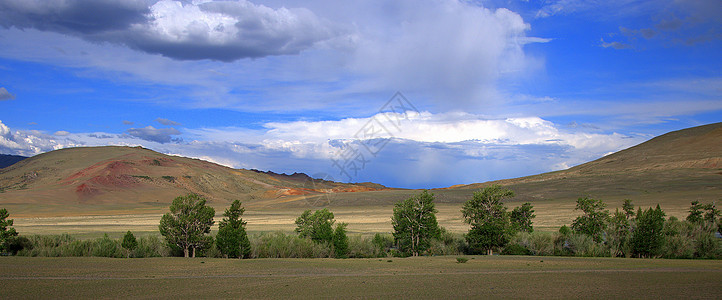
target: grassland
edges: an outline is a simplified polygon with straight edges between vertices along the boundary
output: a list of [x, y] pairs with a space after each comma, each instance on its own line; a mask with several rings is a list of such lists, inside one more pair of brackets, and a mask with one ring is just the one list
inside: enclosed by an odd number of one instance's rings
[[722, 285], [722, 262], [702, 260], [654, 260], [597, 258], [486, 256], [471, 256], [467, 263], [459, 264], [454, 257], [429, 257], [381, 259], [257, 259], [253, 260], [160, 258], [144, 259], [0, 257], [0, 279], [3, 283], [3, 298], [11, 299], [56, 298], [176, 298], [180, 297], [201, 298], [489, 298], [635, 298], [639, 299], [680, 298], [718, 298]]
[[[107, 233], [112, 237], [117, 238], [130, 229], [137, 235], [157, 234], [159, 221], [162, 215], [169, 208], [164, 208], [151, 211], [141, 210], [130, 210], [116, 214], [82, 215], [76, 216], [26, 217], [11, 216], [15, 221], [14, 226], [22, 235], [39, 234], [56, 234], [69, 233], [79, 238], [95, 238]], [[392, 232], [391, 219], [393, 206], [380, 204], [373, 206], [331, 206], [330, 210], [334, 213], [336, 221], [349, 223], [349, 233], [366, 235], [381, 232]], [[292, 232], [295, 227], [294, 221], [307, 207], [289, 208], [247, 209], [243, 219], [248, 222], [247, 229], [251, 233], [279, 231]], [[574, 209], [575, 202], [566, 200], [545, 200], [533, 202], [536, 216], [533, 223], [537, 231], [556, 231], [562, 225], [569, 225], [578, 214]], [[468, 230], [460, 212], [462, 203], [437, 203], [438, 212], [437, 217], [440, 225], [452, 232], [464, 233]], [[682, 219], [687, 215], [688, 205], [665, 206], [663, 201], [662, 206], [668, 216], [675, 216]], [[659, 201], [635, 201], [635, 204], [645, 207], [655, 206]], [[512, 200], [506, 204], [510, 209], [521, 204], [519, 200]], [[622, 206], [620, 202], [607, 202], [611, 210]], [[216, 207], [216, 221], [220, 220], [224, 208]], [[440, 192], [440, 197], [444, 196], [446, 192]], [[13, 210], [8, 208], [12, 215]]]

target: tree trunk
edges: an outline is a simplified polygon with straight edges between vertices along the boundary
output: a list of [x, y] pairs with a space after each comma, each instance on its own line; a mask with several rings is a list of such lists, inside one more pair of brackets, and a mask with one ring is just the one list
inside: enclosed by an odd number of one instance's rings
[[184, 249], [184, 257], [187, 258], [189, 257], [189, 250], [187, 245]]
[[197, 248], [193, 247], [192, 256], [192, 258], [195, 258], [196, 256], [196, 249]]

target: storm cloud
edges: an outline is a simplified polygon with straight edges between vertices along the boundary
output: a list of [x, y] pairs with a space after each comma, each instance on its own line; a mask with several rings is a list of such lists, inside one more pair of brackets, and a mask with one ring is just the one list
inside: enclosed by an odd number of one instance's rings
[[0, 26], [7, 28], [34, 29], [71, 35], [95, 42], [108, 42], [125, 45], [130, 48], [179, 60], [205, 60], [232, 61], [245, 58], [256, 58], [274, 55], [297, 54], [319, 42], [333, 37], [335, 31], [308, 9], [288, 9], [284, 7], [274, 9], [247, 1], [209, 2], [198, 4], [172, 0], [154, 1], [87, 0], [66, 1], [58, 0], [41, 1], [36, 0], [1, 0], [0, 5]]

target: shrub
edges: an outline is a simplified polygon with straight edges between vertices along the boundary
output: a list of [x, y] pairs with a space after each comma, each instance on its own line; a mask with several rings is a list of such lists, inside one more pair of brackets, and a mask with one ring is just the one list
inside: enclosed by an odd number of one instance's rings
[[501, 253], [503, 255], [531, 255], [531, 253], [528, 249], [523, 246], [522, 245], [509, 243], [504, 248]]
[[288, 235], [282, 232], [276, 232], [272, 233], [263, 233], [257, 236], [253, 236], [251, 240], [252, 249], [251, 254], [251, 258], [319, 258], [330, 257], [331, 251], [331, 246], [327, 243], [318, 243], [314, 242], [309, 238], [303, 238], [293, 235]]
[[466, 263], [468, 260], [468, 258], [462, 257], [457, 257], [456, 259], [457, 263]]

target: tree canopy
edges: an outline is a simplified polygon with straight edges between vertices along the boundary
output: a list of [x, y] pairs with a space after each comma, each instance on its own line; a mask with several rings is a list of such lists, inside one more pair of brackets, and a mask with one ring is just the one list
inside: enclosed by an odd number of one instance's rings
[[8, 245], [18, 234], [12, 226], [15, 221], [11, 219], [7, 219], [9, 215], [8, 211], [3, 207], [0, 211], [0, 252], [4, 252], [8, 250]]
[[[514, 192], [499, 185], [492, 185], [474, 193], [473, 198], [464, 203], [462, 210], [462, 214], [466, 223], [472, 225], [465, 237], [470, 249], [474, 253], [484, 253], [491, 254], [494, 248], [504, 247], [508, 242], [515, 230], [510, 221], [510, 215], [504, 205], [503, 200], [514, 196]], [[533, 215], [532, 207], [528, 202], [520, 208], [516, 209], [515, 215], [519, 229], [533, 230], [531, 227]]]
[[606, 205], [602, 200], [598, 200], [586, 197], [578, 198], [575, 210], [581, 210], [584, 214], [576, 218], [573, 222], [571, 227], [573, 231], [591, 236], [595, 242], [600, 242], [610, 216], [608, 210], [605, 210]]
[[242, 216], [245, 211], [240, 200], [235, 200], [223, 214], [224, 218], [219, 223], [219, 231], [216, 237], [216, 245], [219, 250], [224, 256], [234, 258], [245, 258], [249, 256], [251, 251], [250, 244], [245, 227], [246, 223], [242, 218]]
[[314, 241], [320, 243], [324, 242], [329, 243], [332, 241], [334, 233], [332, 227], [335, 221], [333, 213], [325, 208], [311, 213], [311, 210], [306, 210], [296, 219], [295, 223], [298, 227], [294, 230], [302, 237], [306, 237], [310, 238]]
[[214, 224], [213, 218], [216, 212], [212, 207], [206, 206], [206, 199], [196, 194], [190, 194], [175, 198], [170, 206], [170, 212], [165, 214], [161, 219], [159, 227], [161, 235], [163, 235], [168, 243], [176, 246], [183, 250], [184, 257], [195, 257], [196, 253], [196, 249], [206, 247], [211, 241], [207, 235], [210, 231], [211, 226]]
[[405, 254], [414, 256], [418, 256], [429, 247], [431, 240], [439, 235], [439, 226], [435, 215], [437, 211], [434, 204], [434, 195], [425, 190], [420, 194], [410, 197], [395, 204], [393, 211], [392, 222], [394, 230], [393, 236], [400, 251]]

